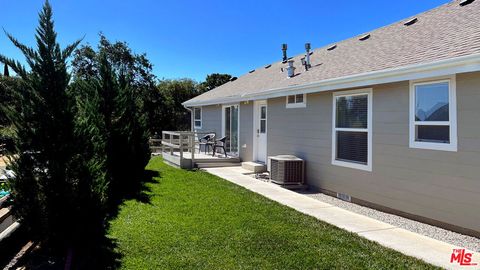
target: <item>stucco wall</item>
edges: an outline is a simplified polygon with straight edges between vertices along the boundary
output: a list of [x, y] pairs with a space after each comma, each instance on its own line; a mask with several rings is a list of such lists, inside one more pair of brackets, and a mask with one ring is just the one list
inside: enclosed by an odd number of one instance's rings
[[285, 109], [285, 98], [277, 98], [268, 100], [268, 155], [293, 154], [307, 160], [306, 172], [308, 184], [320, 188], [348, 194], [359, 199], [408, 213], [459, 226], [480, 232], [480, 105], [480, 73], [457, 74], [458, 152], [450, 152], [409, 148], [409, 81], [373, 86], [373, 152], [372, 172], [336, 166], [331, 164], [332, 116], [332, 92], [327, 92], [307, 95], [307, 108]]

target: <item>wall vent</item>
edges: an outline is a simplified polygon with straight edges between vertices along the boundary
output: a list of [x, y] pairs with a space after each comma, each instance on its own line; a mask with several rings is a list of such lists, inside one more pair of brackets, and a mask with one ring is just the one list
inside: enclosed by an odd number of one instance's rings
[[360, 41], [364, 41], [370, 38], [372, 36], [369, 34], [367, 34], [359, 38]]
[[329, 47], [328, 46], [327, 50], [330, 51], [334, 50], [337, 46], [338, 45], [334, 45]]
[[351, 202], [351, 196], [347, 194], [341, 193], [337, 193], [336, 195], [338, 199], [340, 199], [344, 201]]
[[411, 19], [405, 22], [404, 24], [405, 26], [409, 26], [414, 24], [419, 20], [416, 18], [412, 18], [414, 19]]
[[265, 65], [265, 69], [267, 69], [271, 67], [271, 64], [270, 64], [266, 66]]
[[250, 70], [249, 73], [251, 73], [255, 72], [255, 68], [254, 70]]
[[476, 0], [464, 0], [459, 3], [460, 6], [465, 6], [470, 4], [474, 2]]

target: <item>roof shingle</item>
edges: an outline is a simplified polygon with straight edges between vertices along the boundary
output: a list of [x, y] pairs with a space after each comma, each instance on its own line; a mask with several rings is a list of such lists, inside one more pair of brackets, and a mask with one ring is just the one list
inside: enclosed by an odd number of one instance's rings
[[[270, 68], [259, 68], [238, 78], [188, 101], [187, 103], [197, 103], [216, 99], [240, 97], [248, 94], [265, 92], [274, 89], [284, 88], [295, 85], [300, 85], [330, 79], [416, 64], [432, 62], [452, 58], [480, 53], [480, 0], [465, 6], [459, 6], [460, 1], [453, 1], [437, 8], [364, 34], [316, 49], [311, 57], [312, 68], [305, 72], [300, 60], [304, 55], [298, 55], [294, 57], [297, 75], [290, 78], [280, 69], [286, 65], [280, 61], [272, 64]], [[410, 25], [404, 25], [407, 21], [417, 17], [417, 22]], [[370, 33], [370, 38], [363, 41], [358, 39]], [[327, 50], [335, 45], [335, 49]]]

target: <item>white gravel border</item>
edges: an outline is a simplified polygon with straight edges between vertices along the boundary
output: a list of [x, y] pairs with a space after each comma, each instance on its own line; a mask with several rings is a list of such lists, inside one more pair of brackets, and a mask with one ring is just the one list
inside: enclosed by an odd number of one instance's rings
[[401, 228], [429, 237], [455, 245], [469, 249], [475, 252], [480, 252], [480, 239], [454, 232], [444, 229], [423, 223], [395, 215], [383, 212], [370, 208], [344, 201], [322, 193], [316, 193], [300, 192], [300, 193], [312, 198], [344, 209], [353, 212], [370, 217], [375, 219], [392, 225]]

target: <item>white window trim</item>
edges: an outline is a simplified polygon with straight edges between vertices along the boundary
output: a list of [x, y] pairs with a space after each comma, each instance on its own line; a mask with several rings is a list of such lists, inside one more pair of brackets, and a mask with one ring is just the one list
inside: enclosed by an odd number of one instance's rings
[[[409, 126], [409, 147], [412, 148], [447, 151], [451, 151], [456, 152], [458, 147], [457, 146], [458, 142], [457, 133], [457, 115], [456, 92], [456, 75], [445, 77], [437, 78], [426, 81], [427, 80], [420, 80], [410, 81], [410, 88], [409, 99], [410, 103]], [[449, 121], [431, 122], [419, 121], [415, 121], [415, 86], [420, 85], [425, 85], [437, 83], [441, 83], [444, 82], [449, 82]], [[450, 143], [439, 143], [421, 142], [415, 141], [415, 127], [417, 123], [422, 123], [430, 125], [450, 125]]]
[[[334, 92], [332, 100], [333, 100], [332, 121], [332, 165], [341, 166], [356, 169], [367, 171], [372, 171], [372, 136], [373, 138], [372, 129], [372, 117], [373, 113], [372, 111], [373, 105], [372, 88], [368, 88], [362, 89], [348, 91]], [[336, 128], [336, 97], [347, 96], [364, 95], [367, 94], [368, 103], [367, 120], [367, 128], [365, 129]], [[368, 153], [366, 165], [352, 162], [342, 161], [336, 159], [337, 146], [336, 137], [336, 131], [360, 131], [367, 132]]]
[[241, 120], [240, 122], [241, 114], [241, 107], [240, 103], [234, 103], [230, 104], [224, 104], [222, 105], [221, 118], [221, 131], [222, 137], [226, 136], [225, 131], [225, 108], [227, 107], [234, 106], [238, 106], [238, 120], [237, 118], [238, 131], [237, 148], [238, 152], [227, 152], [227, 155], [236, 156], [236, 157], [240, 157], [241, 148], [239, 147], [241, 146], [240, 139], [240, 131], [241, 125], [240, 127]]
[[[307, 96], [304, 92], [303, 95], [303, 102], [301, 103], [289, 103], [288, 101], [288, 97], [290, 96], [294, 96], [299, 95], [301, 94], [295, 94], [286, 96], [286, 108], [305, 108], [307, 105]], [[296, 102], [296, 98], [295, 96], [295, 100]]]
[[[268, 105], [267, 100], [257, 100], [259, 101], [254, 101], [253, 122], [253, 133], [252, 131], [253, 137], [253, 161], [258, 161], [258, 155], [259, 140], [257, 136], [257, 129], [260, 129], [259, 117], [261, 112], [260, 113], [259, 107], [263, 105], [267, 106], [267, 119], [266, 117], [267, 122], [265, 135], [268, 142]], [[268, 162], [268, 149], [266, 150], [265, 159], [265, 164], [269, 163]]]
[[[193, 110], [193, 120], [194, 128], [198, 129], [202, 129], [203, 121], [203, 108], [201, 107], [194, 107]], [[200, 109], [200, 120], [196, 120], [195, 117], [195, 109]], [[200, 125], [198, 127], [196, 124], [197, 121], [200, 121]]]

